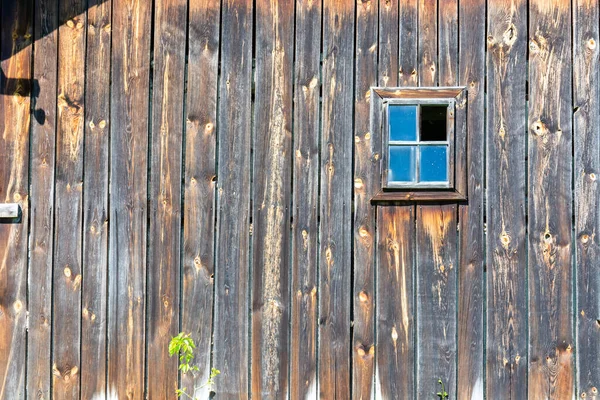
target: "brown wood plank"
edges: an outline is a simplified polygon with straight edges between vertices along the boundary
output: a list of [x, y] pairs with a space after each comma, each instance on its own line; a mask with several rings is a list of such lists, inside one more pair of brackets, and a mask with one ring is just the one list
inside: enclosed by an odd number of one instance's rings
[[169, 356], [168, 347], [171, 338], [179, 333], [180, 264], [182, 153], [184, 96], [187, 8], [187, 0], [163, 0], [155, 3], [154, 14], [154, 42], [151, 149], [149, 193], [148, 278], [146, 291], [148, 300], [146, 335], [146, 361], [149, 366], [147, 373], [147, 396], [151, 398], [167, 398], [173, 396], [178, 386], [178, 359]]
[[438, 26], [437, 22], [438, 14], [437, 0], [418, 0], [418, 78], [419, 86], [430, 87], [437, 86], [438, 82]]
[[416, 334], [417, 346], [416, 354], [417, 364], [417, 398], [434, 398], [439, 389], [438, 379], [442, 380], [449, 395], [453, 397], [458, 396], [456, 389], [456, 322], [457, 248], [457, 206], [453, 204], [433, 206], [417, 206], [417, 223], [416, 227], [417, 249], [416, 293], [417, 313]]
[[574, 133], [575, 165], [574, 182], [576, 257], [576, 286], [577, 340], [576, 344], [577, 358], [577, 374], [576, 389], [582, 398], [585, 392], [588, 398], [596, 398], [600, 384], [600, 364], [597, 359], [600, 352], [600, 271], [597, 266], [600, 253], [598, 234], [600, 219], [600, 207], [598, 186], [596, 182], [600, 168], [600, 119], [598, 114], [600, 89], [599, 84], [599, 62], [598, 43], [600, 32], [598, 24], [599, 6], [598, 1], [578, 0], [573, 3], [573, 59]]
[[88, 2], [88, 13], [86, 63], [85, 111], [84, 168], [83, 215], [83, 265], [81, 347], [81, 398], [90, 399], [95, 395], [104, 393], [106, 388], [106, 350], [107, 326], [106, 315], [107, 309], [108, 225], [108, 204], [109, 166], [108, 162], [110, 109], [110, 79], [111, 1], [94, 0]]
[[353, 78], [355, 22], [354, 2], [350, 0], [336, 1], [326, 0], [323, 7], [323, 90], [321, 164], [319, 294], [320, 294], [318, 367], [320, 396], [324, 398], [350, 398], [351, 385], [350, 378], [350, 337], [352, 232], [351, 222], [352, 172], [352, 134], [353, 121], [351, 112], [353, 105]]
[[257, 0], [256, 5], [256, 57], [254, 117], [254, 131], [253, 225], [252, 358], [251, 374], [252, 378], [252, 397], [264, 399], [284, 399], [288, 392], [289, 343], [289, 273], [291, 268], [290, 247], [290, 225], [292, 146], [292, 130], [294, 14], [294, 2], [273, 2], [269, 0]]
[[85, 2], [80, 0], [59, 1], [57, 113], [55, 188], [54, 253], [53, 286], [52, 345], [53, 352], [52, 369], [53, 378], [52, 387], [53, 398], [77, 398], [80, 393], [80, 372], [82, 367], [80, 360], [81, 302], [82, 269], [83, 175], [84, 110], [86, 26], [87, 22]]
[[216, 382], [215, 391], [219, 397], [248, 399], [249, 345], [248, 333], [249, 327], [249, 242], [250, 220], [251, 102], [253, 1], [226, 0], [222, 3], [221, 24], [221, 77], [219, 91], [219, 99], [218, 193], [217, 228], [218, 234], [215, 278], [216, 304], [214, 320], [214, 367], [220, 370], [221, 374]]
[[[458, 30], [458, 0], [445, 0], [439, 1], [438, 20], [438, 41], [439, 51], [438, 55], [439, 83], [440, 86], [452, 86], [457, 84], [458, 74]], [[475, 7], [483, 7], [483, 3]]]
[[526, 66], [527, 42], [527, 1], [491, 2], [488, 9], [488, 33], [487, 82], [490, 94], [487, 98], [488, 119], [486, 123], [487, 139], [487, 247], [488, 251], [487, 308], [487, 358], [486, 362], [487, 378], [486, 392], [488, 397], [527, 398], [527, 303], [526, 272], [527, 258], [525, 193], [526, 189], [526, 139], [525, 133], [526, 111], [526, 75], [522, 73]]
[[418, 82], [418, 72], [417, 51], [418, 39], [417, 35], [418, 27], [418, 0], [399, 0], [399, 19], [400, 23], [398, 44], [399, 50], [399, 76], [398, 85], [402, 87], [407, 86], [417, 86]]
[[456, 148], [457, 165], [467, 165], [466, 173], [457, 171], [456, 184], [460, 191], [467, 189], [468, 205], [459, 204], [459, 238], [458, 327], [458, 350], [457, 393], [469, 399], [483, 398], [485, 374], [484, 369], [483, 289], [484, 281], [484, 240], [483, 201], [484, 164], [481, 156], [484, 152], [484, 132], [485, 114], [484, 110], [485, 60], [485, 8], [482, 0], [459, 0], [459, 84], [466, 86], [467, 92], [466, 103], [459, 103], [459, 107], [467, 108], [467, 119], [456, 120], [456, 132], [466, 132], [467, 138], [466, 149]]
[[[212, 324], [214, 277], [215, 204], [216, 174], [216, 123], [219, 45], [220, 0], [193, 0], [189, 2], [188, 63], [188, 76], [186, 106], [185, 179], [183, 235], [183, 274], [181, 327], [184, 332], [191, 333], [197, 347], [194, 353], [193, 364], [199, 368], [199, 373], [195, 376], [185, 373], [181, 378], [181, 385], [189, 389], [203, 385], [209, 377], [212, 336]], [[196, 389], [195, 395], [199, 398], [208, 398], [209, 386]]]
[[33, 34], [32, 1], [19, 1], [5, 0], [0, 3], [0, 54], [2, 77], [0, 84], [0, 153], [2, 157], [0, 164], [0, 203], [18, 203], [23, 211], [20, 219], [3, 220], [0, 225], [0, 398], [25, 399], [26, 342], [27, 278], [27, 246], [29, 209], [28, 205], [29, 195], [28, 181], [29, 149], [31, 70], [31, 39]]
[[389, 399], [412, 398], [414, 394], [415, 384], [414, 368], [415, 356], [414, 323], [414, 288], [413, 281], [415, 253], [415, 207], [407, 206], [379, 206], [377, 210], [378, 241], [377, 264], [377, 328], [378, 398]]
[[529, 151], [528, 178], [529, 186], [528, 217], [529, 323], [529, 369], [528, 390], [530, 398], [571, 398], [574, 392], [572, 259], [572, 210], [571, 187], [572, 163], [571, 16], [570, 0], [532, 0], [529, 4]]
[[381, 9], [381, 17], [387, 21], [386, 26], [389, 35], [380, 37], [378, 42], [378, 1], [357, 2], [356, 32], [355, 86], [354, 165], [354, 226], [353, 237], [354, 243], [353, 262], [354, 268], [353, 299], [354, 319], [352, 345], [352, 387], [353, 397], [359, 399], [368, 399], [372, 398], [375, 354], [375, 242], [376, 222], [375, 209], [370, 203], [370, 199], [379, 187], [379, 158], [373, 155], [380, 151], [381, 141], [379, 135], [372, 133], [370, 119], [372, 87], [377, 85], [377, 72], [378, 58], [385, 69], [383, 81], [393, 84], [397, 81], [397, 2], [390, 2]]
[[144, 395], [145, 313], [146, 267], [148, 118], [151, 14], [150, 3], [131, 0], [114, 0], [112, 11], [111, 122], [110, 127], [111, 181], [109, 225], [109, 241], [108, 380], [108, 392], [120, 398], [141, 399]]
[[293, 177], [292, 271], [291, 328], [290, 397], [294, 399], [317, 398], [316, 360], [317, 336], [317, 267], [319, 246], [318, 239], [319, 154], [320, 132], [320, 57], [322, 5], [320, 0], [297, 0], [296, 5], [295, 71], [294, 126], [294, 154]]

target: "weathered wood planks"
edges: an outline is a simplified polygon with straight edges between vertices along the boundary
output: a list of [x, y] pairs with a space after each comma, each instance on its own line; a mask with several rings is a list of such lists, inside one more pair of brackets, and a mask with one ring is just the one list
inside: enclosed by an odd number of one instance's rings
[[120, 398], [142, 399], [144, 395], [145, 357], [147, 219], [148, 120], [150, 52], [151, 3], [128, 0], [114, 0], [112, 4], [112, 32], [110, 154], [111, 158], [110, 171], [109, 224], [108, 365], [107, 388], [109, 393]]
[[[213, 323], [213, 314], [215, 220], [215, 191], [217, 183], [216, 169], [217, 95], [219, 54], [220, 0], [194, 0], [189, 2], [188, 60], [186, 109], [185, 156], [185, 181], [183, 227], [183, 278], [181, 298], [181, 331], [191, 334], [197, 346], [193, 364], [199, 368], [199, 375], [184, 374], [181, 378], [181, 386], [189, 389], [201, 386], [206, 382], [210, 373]], [[200, 398], [208, 398], [210, 389], [207, 385], [195, 391], [195, 395]]]
[[526, 277], [527, 273], [526, 208], [526, 126], [526, 76], [521, 72], [526, 68], [527, 40], [527, 1], [511, 2], [493, 2], [488, 9], [487, 74], [489, 93], [487, 100], [488, 119], [486, 124], [487, 138], [487, 247], [488, 251], [487, 302], [487, 382], [486, 391], [488, 397], [525, 398], [527, 394], [527, 296]]
[[576, 381], [576, 391], [583, 399], [584, 393], [590, 398], [596, 398], [600, 384], [600, 364], [597, 357], [600, 352], [600, 270], [597, 265], [600, 254], [598, 235], [600, 219], [599, 209], [600, 203], [597, 179], [600, 168], [600, 119], [598, 115], [600, 87], [598, 71], [599, 65], [598, 43], [600, 32], [598, 24], [599, 2], [583, 0], [573, 2], [573, 92], [574, 114], [573, 118], [574, 162], [575, 241], [576, 263], [575, 310], [577, 319], [576, 332], [577, 370]]
[[148, 304], [146, 336], [147, 344], [145, 359], [149, 366], [147, 373], [147, 396], [153, 398], [167, 398], [173, 396], [178, 386], [178, 359], [169, 357], [168, 348], [170, 339], [179, 333], [180, 265], [182, 174], [182, 154], [186, 37], [187, 9], [186, 0], [166, 0], [157, 3], [154, 12], [154, 28], [152, 104], [151, 155], [150, 165], [148, 246], [148, 278], [146, 291]]
[[317, 271], [319, 248], [319, 187], [320, 169], [319, 158], [320, 132], [320, 103], [321, 75], [320, 56], [322, 5], [320, 0], [298, 0], [296, 4], [296, 15], [294, 103], [293, 145], [294, 155], [292, 187], [293, 223], [291, 227], [292, 241], [291, 298], [291, 308], [290, 367], [290, 398], [317, 398], [317, 354], [318, 282]]
[[27, 289], [27, 247], [29, 207], [29, 192], [28, 188], [29, 158], [30, 98], [32, 72], [31, 70], [32, 14], [33, 2], [29, 0], [18, 2], [6, 0], [0, 2], [0, 50], [2, 77], [0, 84], [0, 90], [3, 94], [0, 98], [0, 153], [2, 157], [0, 164], [0, 203], [18, 203], [22, 209], [21, 223], [11, 220], [0, 222], [0, 398], [25, 399], [25, 390]]
[[222, 2], [221, 25], [221, 74], [219, 88], [219, 99], [218, 193], [216, 263], [219, 267], [215, 272], [214, 358], [213, 365], [222, 372], [215, 389], [220, 397], [248, 399], [249, 361], [249, 328], [250, 248], [251, 148], [251, 118], [253, 1], [227, 1]]
[[106, 389], [107, 298], [108, 238], [109, 157], [110, 105], [111, 23], [111, 1], [102, 2], [97, 0], [93, 3], [88, 1], [86, 64], [84, 148], [83, 217], [83, 237], [81, 327], [81, 398], [89, 398], [104, 393]]
[[284, 399], [288, 392], [290, 301], [290, 286], [289, 279], [291, 266], [290, 247], [291, 184], [292, 152], [293, 51], [294, 35], [294, 2], [273, 2], [269, 0], [258, 0], [256, 4], [256, 55], [254, 123], [253, 198], [253, 238], [252, 345], [251, 388], [252, 397], [264, 399]]
[[529, 4], [529, 53], [528, 182], [529, 186], [528, 217], [529, 334], [529, 363], [528, 393], [531, 398], [571, 398], [574, 393], [574, 370], [572, 258], [572, 199], [571, 195], [572, 155], [571, 19], [571, 3], [564, 0], [532, 0]]
[[[391, 77], [396, 81], [397, 49], [394, 45], [397, 37], [397, 3], [393, 2], [386, 4], [380, 11], [376, 1], [357, 3], [356, 14], [356, 33], [355, 80], [354, 95], [355, 99], [354, 118], [354, 165], [353, 178], [354, 184], [353, 261], [354, 265], [353, 300], [354, 321], [352, 343], [352, 389], [354, 398], [368, 399], [372, 397], [375, 358], [375, 243], [376, 222], [375, 207], [370, 203], [370, 199], [379, 187], [379, 158], [374, 155], [380, 151], [380, 137], [372, 131], [370, 118], [372, 87], [377, 85], [377, 72], [378, 57], [386, 67], [386, 78]], [[381, 38], [378, 44], [378, 10], [391, 20], [388, 39]]]

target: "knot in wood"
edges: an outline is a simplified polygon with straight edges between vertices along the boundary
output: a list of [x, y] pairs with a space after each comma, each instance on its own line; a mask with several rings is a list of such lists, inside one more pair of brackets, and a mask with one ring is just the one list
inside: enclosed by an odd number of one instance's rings
[[596, 174], [594, 173], [590, 173], [589, 176], [590, 180], [595, 181], [596, 179]]
[[589, 235], [587, 234], [583, 234], [581, 237], [582, 244], [583, 242], [584, 244], [588, 242], [589, 240]]
[[590, 38], [587, 43], [587, 47], [591, 50], [594, 50], [596, 47], [596, 41], [592, 38]]
[[364, 185], [362, 179], [358, 178], [356, 178], [354, 183], [354, 187], [357, 189], [362, 189]]
[[504, 44], [510, 47], [514, 44], [517, 38], [517, 30], [515, 25], [511, 23], [507, 29], [503, 34], [503, 40]]
[[370, 141], [371, 136], [370, 132], [366, 132], [364, 136], [364, 139], [368, 141], [369, 139]]
[[68, 266], [66, 267], [65, 267], [63, 272], [64, 272], [65, 277], [70, 278], [72, 274], [71, 270]]
[[368, 294], [364, 291], [361, 291], [359, 294], [359, 300], [364, 303], [366, 303], [367, 302], [369, 298]]
[[359, 135], [355, 136], [355, 143], [360, 143], [361, 141], [360, 137], [358, 136]]
[[534, 40], [532, 39], [529, 44], [529, 48], [532, 53], [536, 53], [540, 51], [538, 43]]

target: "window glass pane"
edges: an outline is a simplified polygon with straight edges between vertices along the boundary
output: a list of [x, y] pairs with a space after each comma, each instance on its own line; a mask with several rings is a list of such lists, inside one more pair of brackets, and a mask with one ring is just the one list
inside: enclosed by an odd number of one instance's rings
[[416, 152], [414, 146], [390, 146], [389, 151], [389, 167], [388, 178], [389, 182], [415, 182], [415, 156]]
[[420, 152], [420, 182], [444, 182], [448, 181], [448, 173], [447, 150], [447, 146], [422, 146], [419, 148]]
[[420, 141], [447, 141], [447, 136], [446, 124], [447, 120], [447, 105], [422, 105], [421, 108]]
[[390, 141], [416, 141], [417, 135], [417, 106], [395, 105], [389, 105], [389, 121]]

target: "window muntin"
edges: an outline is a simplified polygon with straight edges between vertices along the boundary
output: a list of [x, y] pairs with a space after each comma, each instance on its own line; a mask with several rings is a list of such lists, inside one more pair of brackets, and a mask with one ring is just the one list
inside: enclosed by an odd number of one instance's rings
[[451, 161], [451, 138], [449, 134], [449, 115], [454, 103], [441, 101], [414, 101], [410, 103], [402, 102], [398, 103], [390, 102], [387, 106], [387, 128], [386, 138], [388, 166], [387, 164], [387, 188], [393, 188], [413, 187], [444, 188], [450, 187]]

